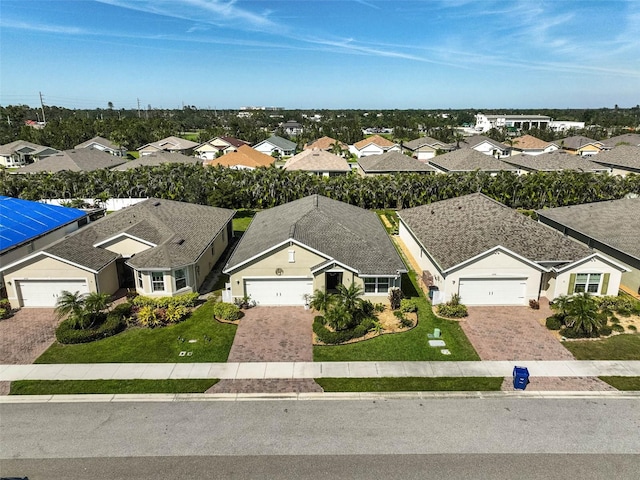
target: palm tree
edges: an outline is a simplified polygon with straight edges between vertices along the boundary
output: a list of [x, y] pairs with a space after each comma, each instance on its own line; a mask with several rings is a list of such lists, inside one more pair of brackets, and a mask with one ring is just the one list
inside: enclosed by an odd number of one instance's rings
[[353, 316], [359, 308], [363, 301], [361, 297], [363, 293], [363, 288], [352, 282], [349, 287], [345, 287], [344, 285], [340, 284], [336, 287], [338, 300], [346, 309]]
[[598, 305], [594, 298], [587, 292], [582, 293], [571, 297], [567, 307], [565, 321], [567, 327], [572, 328], [576, 331], [581, 332], [588, 336], [598, 333], [598, 330], [605, 324], [606, 317], [599, 312]]
[[75, 327], [84, 328], [85, 324], [85, 303], [86, 295], [77, 291], [73, 293], [65, 290], [61, 292], [56, 304], [55, 311], [57, 319], [59, 320], [65, 317], [68, 317]]
[[330, 306], [333, 302], [332, 296], [324, 291], [317, 289], [314, 293], [309, 304], [312, 309], [321, 312], [327, 312]]

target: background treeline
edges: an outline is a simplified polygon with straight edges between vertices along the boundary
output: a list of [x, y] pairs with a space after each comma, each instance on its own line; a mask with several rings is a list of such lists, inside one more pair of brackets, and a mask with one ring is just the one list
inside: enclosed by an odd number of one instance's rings
[[104, 198], [155, 197], [230, 208], [268, 208], [316, 193], [369, 209], [392, 208], [406, 208], [480, 191], [512, 208], [535, 209], [622, 198], [629, 193], [640, 194], [640, 175], [616, 176], [568, 171], [560, 172], [538, 172], [520, 176], [507, 172], [492, 176], [481, 172], [429, 175], [410, 174], [364, 177], [353, 175], [330, 177], [319, 177], [300, 172], [289, 172], [275, 168], [245, 170], [205, 167], [198, 165], [167, 164], [159, 167], [146, 167], [123, 172], [103, 170], [91, 172], [66, 172], [22, 175], [0, 172], [0, 194], [34, 200], [49, 198]]

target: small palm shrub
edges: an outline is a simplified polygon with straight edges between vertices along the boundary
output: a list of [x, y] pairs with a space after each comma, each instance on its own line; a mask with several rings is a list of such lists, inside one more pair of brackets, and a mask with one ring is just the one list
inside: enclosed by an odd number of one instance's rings
[[214, 304], [213, 310], [213, 314], [214, 318], [219, 320], [226, 321], [234, 321], [240, 319], [240, 308], [233, 304], [220, 302]]

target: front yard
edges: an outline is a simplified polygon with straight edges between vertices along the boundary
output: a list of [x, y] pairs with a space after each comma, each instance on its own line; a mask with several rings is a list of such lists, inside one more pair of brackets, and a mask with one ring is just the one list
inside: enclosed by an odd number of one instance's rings
[[563, 342], [563, 344], [574, 356], [578, 360], [640, 360], [640, 334], [621, 334], [606, 338], [591, 340], [576, 340]]

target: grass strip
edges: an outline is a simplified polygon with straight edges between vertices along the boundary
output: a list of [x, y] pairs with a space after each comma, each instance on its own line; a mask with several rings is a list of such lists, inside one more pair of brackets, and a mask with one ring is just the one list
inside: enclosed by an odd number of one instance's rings
[[53, 395], [76, 394], [139, 394], [162, 393], [202, 393], [217, 383], [218, 379], [167, 379], [159, 380], [138, 379], [134, 380], [53, 380], [49, 381], [31, 380], [23, 380], [11, 382], [10, 395]]
[[381, 378], [319, 378], [314, 380], [327, 392], [392, 392], [415, 391], [499, 391], [503, 381], [503, 377], [438, 377], [434, 378], [416, 377], [385, 377]]
[[598, 378], [618, 390], [625, 391], [640, 391], [640, 377], [634, 377], [612, 376], [603, 376]]
[[640, 334], [621, 334], [602, 339], [595, 341], [590, 340], [570, 341], [563, 342], [563, 344], [574, 356], [578, 360], [640, 360]]

